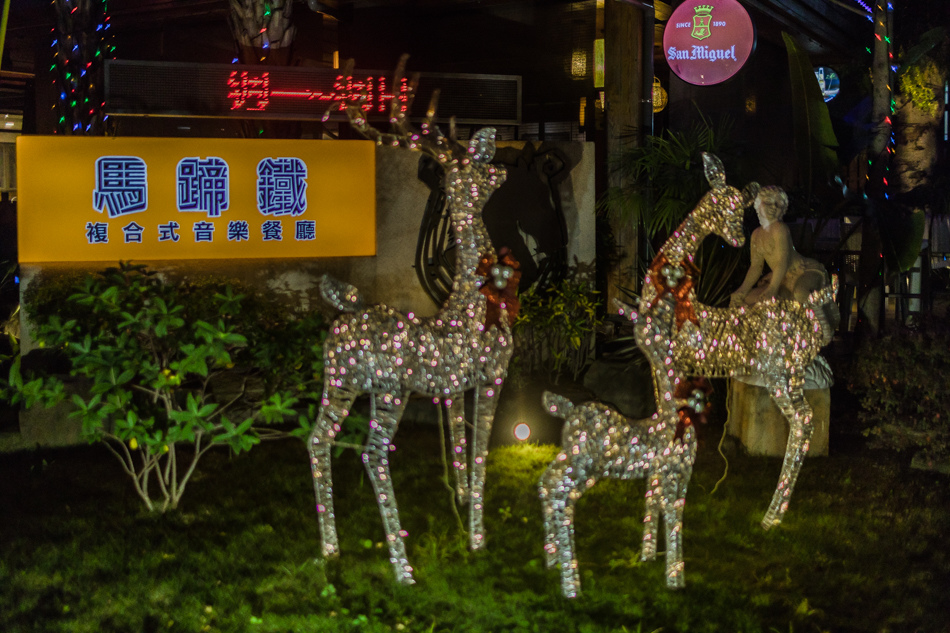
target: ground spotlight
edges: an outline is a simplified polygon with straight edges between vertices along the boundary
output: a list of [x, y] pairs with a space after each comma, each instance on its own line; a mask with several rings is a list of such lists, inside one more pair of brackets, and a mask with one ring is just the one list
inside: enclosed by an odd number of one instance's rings
[[513, 433], [516, 439], [520, 441], [524, 441], [528, 439], [531, 434], [531, 430], [528, 424], [524, 423], [519, 423], [513, 428]]

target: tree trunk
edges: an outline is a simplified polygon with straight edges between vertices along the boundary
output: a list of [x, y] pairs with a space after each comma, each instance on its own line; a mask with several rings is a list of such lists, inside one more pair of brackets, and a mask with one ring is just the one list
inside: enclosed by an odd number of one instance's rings
[[856, 327], [857, 338], [875, 336], [882, 326], [883, 308], [883, 265], [879, 215], [884, 212], [885, 187], [884, 181], [889, 163], [887, 149], [891, 131], [891, 107], [892, 87], [890, 63], [890, 41], [893, 33], [892, 12], [885, 9], [886, 3], [875, 4], [874, 17], [874, 43], [872, 63], [872, 107], [871, 120], [874, 127], [869, 152], [871, 162], [866, 193], [872, 202], [862, 224], [862, 247], [858, 275], [858, 321]]
[[[625, 136], [641, 125], [641, 82], [637, 79], [642, 73], [642, 10], [628, 3], [615, 0], [608, 0], [605, 4], [605, 108], [607, 124], [607, 156], [618, 156]], [[608, 274], [607, 305], [612, 307], [614, 298], [626, 298], [618, 291], [619, 287], [635, 289], [639, 280], [638, 261], [638, 234], [636, 226], [629, 222], [622, 222], [618, 213], [611, 211], [610, 222], [616, 245], [621, 251], [621, 259]], [[608, 187], [619, 187], [623, 185], [620, 170], [610, 170]]]
[[928, 86], [935, 92], [937, 106], [935, 111], [928, 111], [916, 105], [905, 95], [898, 95], [896, 99], [897, 106], [896, 119], [896, 145], [895, 168], [901, 193], [907, 193], [919, 187], [929, 184], [938, 153], [938, 137], [944, 110], [943, 89], [946, 79], [933, 64], [924, 71]]

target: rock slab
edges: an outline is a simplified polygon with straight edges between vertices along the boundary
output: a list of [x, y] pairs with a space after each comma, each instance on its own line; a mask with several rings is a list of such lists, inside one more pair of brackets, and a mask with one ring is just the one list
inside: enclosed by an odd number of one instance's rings
[[[727, 424], [728, 433], [739, 439], [750, 455], [783, 457], [786, 451], [789, 429], [787, 421], [764, 387], [747, 384], [736, 380], [730, 380], [729, 413]], [[830, 415], [830, 388], [818, 389], [808, 389], [804, 391], [806, 399], [812, 408], [814, 429], [810, 441], [808, 456], [824, 456], [828, 455]]]

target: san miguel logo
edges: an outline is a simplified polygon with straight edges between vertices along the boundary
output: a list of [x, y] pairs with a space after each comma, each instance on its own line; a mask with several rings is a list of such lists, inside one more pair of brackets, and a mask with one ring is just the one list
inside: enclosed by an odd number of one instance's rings
[[693, 39], [702, 40], [708, 38], [711, 34], [710, 26], [712, 19], [712, 12], [714, 7], [710, 5], [701, 5], [694, 8], [695, 14], [692, 21], [693, 25], [691, 35]]
[[672, 71], [683, 80], [694, 85], [712, 85], [729, 79], [739, 71], [751, 55], [755, 38], [755, 32], [749, 15], [737, 0], [686, 0], [673, 11], [664, 30], [663, 42], [666, 59]]

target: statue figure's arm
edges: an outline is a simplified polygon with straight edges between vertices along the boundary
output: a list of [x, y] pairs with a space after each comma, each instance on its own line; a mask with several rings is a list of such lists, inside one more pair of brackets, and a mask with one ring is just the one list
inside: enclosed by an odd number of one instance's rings
[[762, 232], [762, 229], [756, 229], [751, 237], [750, 250], [750, 266], [743, 282], [739, 288], [730, 296], [730, 306], [733, 307], [745, 304], [744, 300], [761, 276], [764, 266], [765, 258], [762, 241], [765, 236]]
[[764, 251], [765, 259], [769, 265], [772, 275], [767, 288], [759, 297], [758, 301], [767, 301], [776, 295], [783, 282], [788, 271], [794, 249], [790, 231], [784, 222], [777, 222], [770, 227], [771, 231], [769, 248]]

